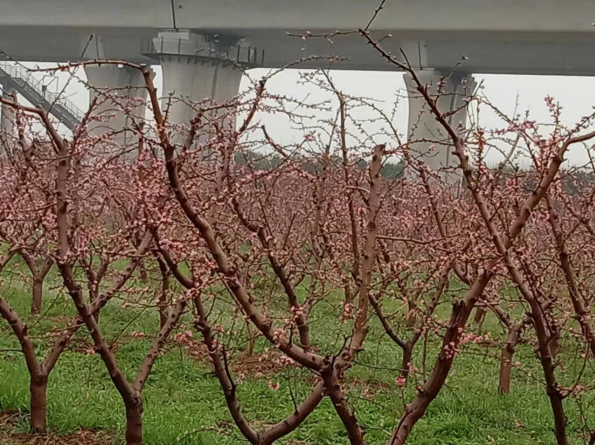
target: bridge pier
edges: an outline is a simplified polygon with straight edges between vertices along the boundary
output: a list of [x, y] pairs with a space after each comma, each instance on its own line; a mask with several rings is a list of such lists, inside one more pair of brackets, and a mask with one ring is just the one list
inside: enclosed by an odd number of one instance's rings
[[[107, 133], [116, 133], [113, 140], [127, 149], [136, 143], [138, 139], [135, 126], [140, 125], [145, 119], [147, 100], [147, 93], [144, 80], [140, 71], [130, 67], [113, 64], [91, 65], [84, 66], [89, 90], [89, 104], [97, 98], [97, 104], [91, 116], [92, 118], [87, 127], [89, 134], [93, 136], [100, 136]], [[84, 46], [83, 58], [93, 60], [104, 60], [110, 58], [110, 54], [107, 54], [102, 36], [98, 35], [93, 35], [90, 40], [87, 38], [80, 42]]]
[[[453, 148], [449, 136], [430, 110], [428, 105], [422, 96], [417, 90], [410, 74], [406, 73], [404, 79], [407, 87], [409, 108], [408, 125], [408, 140], [414, 141], [411, 145], [411, 153], [414, 158], [423, 160], [427, 166], [434, 170], [449, 169], [458, 165], [458, 161], [453, 153]], [[436, 105], [442, 113], [455, 112], [448, 116], [448, 121], [453, 128], [461, 134], [465, 131], [467, 120], [467, 112], [466, 101], [474, 91], [476, 84], [472, 76], [468, 75], [464, 76], [456, 73], [443, 80], [444, 74], [436, 71], [417, 71], [417, 75], [422, 83], [428, 86], [428, 91], [434, 98], [440, 95]], [[461, 177], [457, 174], [450, 172], [442, 172], [441, 176], [448, 182], [456, 182]]]
[[[201, 104], [205, 100], [223, 104], [232, 100], [238, 95], [243, 72], [238, 65], [244, 59], [250, 61], [254, 50], [238, 43], [237, 39], [206, 35], [186, 31], [180, 32], [161, 32], [152, 42], [152, 56], [160, 60], [163, 74], [163, 91], [162, 108], [167, 111], [169, 123], [187, 127], [199, 111]], [[178, 143], [184, 140], [183, 134], [173, 138]], [[235, 117], [231, 117], [229, 123], [230, 127], [235, 127]]]
[[184, 56], [169, 56], [161, 60], [161, 64], [163, 76], [163, 90], [162, 107], [167, 113], [169, 123], [187, 126], [199, 111], [192, 105], [213, 97], [213, 89], [215, 70], [215, 66], [207, 62], [200, 64]]
[[227, 65], [216, 65], [215, 69], [213, 91], [212, 97], [216, 103], [225, 103], [235, 98], [239, 92], [243, 72], [239, 69], [233, 66]]
[[161, 61], [163, 76], [163, 110], [169, 109], [169, 122], [175, 124], [188, 125], [196, 115], [200, 107], [200, 103], [206, 100], [211, 100], [219, 104], [223, 104], [232, 100], [238, 95], [243, 72], [236, 67], [217, 64], [210, 62], [196, 63], [181, 56], [173, 56]]
[[141, 71], [126, 66], [122, 67], [115, 65], [86, 65], [85, 69], [89, 87], [89, 103], [97, 98], [97, 105], [92, 114], [93, 119], [88, 125], [89, 134], [96, 136], [109, 132], [120, 132], [116, 139], [121, 143], [129, 144], [137, 140], [134, 130], [134, 123], [138, 124], [145, 119], [147, 93]]

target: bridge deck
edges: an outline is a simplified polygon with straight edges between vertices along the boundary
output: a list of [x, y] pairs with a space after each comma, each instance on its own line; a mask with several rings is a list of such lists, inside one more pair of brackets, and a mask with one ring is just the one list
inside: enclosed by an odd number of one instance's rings
[[[324, 39], [302, 39], [287, 36], [287, 31], [299, 34], [332, 32], [336, 30], [353, 30], [366, 25], [380, 0], [142, 0], [2, 0], [0, 4], [0, 49], [16, 59], [34, 61], [57, 61], [78, 60], [90, 34], [100, 34], [109, 57], [145, 63], [155, 63], [143, 54], [143, 46], [161, 30], [176, 27], [237, 36], [266, 51], [265, 67], [279, 67], [308, 55], [336, 55], [348, 58], [347, 62], [332, 64], [335, 69], [392, 70], [357, 34], [333, 38], [333, 45]], [[389, 0], [372, 27], [378, 37], [391, 32], [393, 38], [384, 42], [387, 49], [395, 53], [402, 47], [414, 63], [420, 67], [449, 68], [464, 55], [470, 58], [463, 69], [471, 72], [488, 73], [595, 75], [595, 2], [591, 0], [412, 0]], [[308, 67], [327, 66], [327, 62], [318, 62]]]

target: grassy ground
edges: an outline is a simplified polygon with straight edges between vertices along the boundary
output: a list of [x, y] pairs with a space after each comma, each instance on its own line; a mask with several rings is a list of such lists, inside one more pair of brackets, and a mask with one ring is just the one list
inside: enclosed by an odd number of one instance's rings
[[[479, 347], [466, 350], [457, 358], [446, 387], [415, 428], [409, 443], [413, 445], [553, 444], [552, 418], [539, 367], [530, 347], [524, 345], [516, 356], [522, 363], [521, 370], [514, 370], [511, 396], [501, 396], [497, 394], [498, 362]], [[188, 351], [172, 342], [167, 351], [157, 362], [144, 392], [145, 444], [232, 445], [245, 443], [234, 429], [218, 383], [206, 362], [189, 356]], [[109, 442], [122, 443], [124, 422], [123, 405], [99, 357], [85, 352], [90, 346], [86, 332], [81, 330], [69, 350], [64, 353], [50, 377], [48, 392], [49, 426], [53, 433], [60, 435], [70, 434], [80, 429], [104, 430], [113, 435]], [[371, 445], [384, 443], [403, 410], [403, 399], [410, 400], [415, 392], [412, 384], [402, 394], [395, 384], [400, 364], [400, 350], [385, 337], [379, 325], [373, 322], [366, 348], [350, 372], [347, 387], [350, 401]], [[257, 426], [278, 421], [292, 411], [291, 391], [301, 400], [312, 387], [312, 377], [297, 368], [285, 368], [280, 373], [259, 375], [258, 364], [245, 369], [247, 376], [239, 388], [239, 398], [244, 407], [244, 414]], [[115, 302], [104, 309], [100, 324], [109, 341], [116, 339], [116, 357], [130, 378], [136, 373], [150, 342], [147, 338], [133, 339], [131, 332], [155, 333], [158, 320], [154, 311], [124, 310]], [[19, 347], [8, 326], [0, 319], [0, 410], [25, 413], [28, 409], [28, 375], [22, 354], [5, 350]], [[3, 287], [3, 294], [32, 327], [32, 335], [39, 335], [53, 325], [62, 326], [73, 311], [71, 302], [48, 284], [44, 303], [45, 317], [38, 324], [28, 313], [30, 297], [18, 280], [8, 280]], [[348, 444], [341, 423], [327, 399], [296, 432], [280, 443], [289, 444]], [[336, 351], [343, 341], [342, 333], [324, 320], [336, 319], [336, 305], [319, 305], [312, 321], [313, 342], [324, 351]], [[0, 417], [0, 432], [23, 433], [29, 428], [24, 414], [4, 428]], [[502, 332], [494, 320], [488, 318], [486, 325], [494, 337], [501, 338]], [[429, 340], [429, 367], [436, 354], [437, 338]], [[570, 421], [569, 427], [574, 442], [579, 443], [579, 425]], [[575, 405], [569, 399], [566, 404], [569, 419], [578, 419]], [[570, 383], [577, 370], [571, 367], [560, 377]], [[40, 355], [47, 347], [48, 341], [40, 339], [38, 344]], [[421, 342], [414, 363], [421, 369]], [[268, 381], [281, 384], [277, 392], [269, 388]], [[256, 352], [261, 353], [265, 345], [259, 341]], [[0, 443], [9, 444], [12, 440], [5, 435]], [[235, 365], [241, 367], [238, 351]]]

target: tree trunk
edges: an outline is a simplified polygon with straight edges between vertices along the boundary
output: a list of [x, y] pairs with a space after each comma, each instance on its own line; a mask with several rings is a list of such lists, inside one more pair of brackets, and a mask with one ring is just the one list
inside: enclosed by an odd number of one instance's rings
[[30, 382], [30, 400], [31, 422], [31, 428], [32, 432], [42, 434], [46, 433], [47, 405], [46, 397], [47, 391], [47, 382], [48, 378], [47, 375], [42, 374], [34, 377], [32, 375]]
[[477, 324], [478, 323], [482, 322], [485, 317], [486, 313], [486, 309], [482, 307], [477, 307], [475, 313], [474, 320]]
[[477, 329], [478, 335], [481, 335], [483, 324], [486, 316], [487, 310], [483, 307], [478, 307], [476, 310], [474, 320], [477, 324]]
[[161, 328], [162, 330], [166, 323], [168, 318], [167, 303], [165, 300], [165, 298], [164, 294], [160, 294], [158, 306], [160, 323], [160, 330]]
[[42, 306], [43, 290], [43, 279], [36, 276], [33, 277], [32, 296], [32, 300], [31, 313], [36, 314], [40, 314]]
[[415, 303], [411, 302], [409, 302], [408, 307], [409, 310], [406, 319], [406, 325], [409, 329], [415, 326], [417, 318], [417, 310], [416, 312], [417, 307]]
[[168, 317], [168, 309], [167, 298], [169, 290], [169, 274], [166, 263], [158, 258], [157, 262], [159, 267], [162, 279], [161, 291], [159, 295], [158, 306], [160, 322], [160, 329], [163, 329], [167, 321]]
[[554, 333], [549, 343], [550, 352], [553, 358], [555, 359], [559, 352], [561, 348], [560, 335], [557, 331], [556, 333]]
[[551, 351], [551, 345], [549, 344], [548, 331], [543, 313], [543, 307], [528, 289], [524, 282], [517, 278], [519, 274], [515, 268], [509, 267], [510, 270], [520, 290], [530, 306], [533, 324], [538, 343], [538, 354], [544, 374], [545, 380], [546, 392], [550, 400], [554, 421], [554, 431], [556, 439], [558, 445], [569, 445], [566, 430], [566, 425], [567, 421], [563, 405], [563, 398], [557, 381], [555, 375], [555, 368]]
[[509, 331], [506, 344], [503, 346], [501, 354], [501, 362], [499, 384], [499, 394], [509, 394], [510, 392], [512, 361], [516, 345], [518, 341], [520, 330], [520, 325], [513, 325]]
[[126, 445], [142, 445], [143, 434], [142, 411], [143, 411], [142, 402], [139, 397], [138, 401], [135, 403], [127, 404], [126, 409]]
[[258, 333], [253, 330], [249, 321], [246, 322], [249, 339], [248, 347], [246, 353], [247, 356], [251, 356], [253, 355], [256, 344], [256, 340], [258, 336]]
[[[94, 304], [95, 302], [99, 297], [99, 282], [95, 282], [90, 284], [90, 296], [89, 294], [91, 304]], [[100, 311], [99, 306], [92, 314], [94, 318], [97, 323], [99, 322]]]
[[499, 384], [499, 394], [509, 394], [510, 392], [511, 370], [512, 366], [511, 362], [513, 355], [514, 351], [509, 349], [506, 345], [502, 350], [501, 361], [500, 373]]
[[354, 297], [349, 284], [347, 284], [344, 286], [345, 304], [349, 304], [353, 303]]
[[143, 261], [141, 260], [139, 263], [138, 267], [139, 271], [139, 276], [141, 280], [142, 281], [146, 283], [148, 279], [148, 274], [147, 270]]
[[321, 373], [326, 391], [332, 403], [334, 408], [342, 422], [348, 436], [351, 445], [366, 445], [364, 438], [365, 431], [359, 425], [354, 413], [350, 410], [348, 402], [345, 398], [337, 377], [334, 365], [331, 364]]
[[409, 346], [403, 349], [403, 355], [402, 360], [400, 377], [407, 379], [407, 378], [409, 374], [410, 365], [412, 360], [413, 346]]

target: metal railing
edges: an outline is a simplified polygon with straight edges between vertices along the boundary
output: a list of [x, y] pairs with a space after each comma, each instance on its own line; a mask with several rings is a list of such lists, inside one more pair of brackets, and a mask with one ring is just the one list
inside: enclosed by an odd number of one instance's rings
[[69, 128], [72, 129], [84, 118], [84, 112], [80, 109], [71, 101], [56, 93], [48, 91], [44, 84], [34, 76], [24, 67], [7, 62], [0, 62], [0, 78], [4, 77], [8, 79], [10, 86], [12, 86], [30, 102], [35, 106], [39, 106], [51, 113]]
[[196, 42], [181, 38], [175, 39], [158, 37], [144, 40], [142, 44], [142, 50], [143, 54], [154, 59], [158, 59], [163, 56], [183, 56], [211, 62], [230, 63], [235, 63], [250, 68], [260, 67], [264, 66], [265, 54], [264, 48], [260, 50], [256, 47], [239, 44], [228, 46], [219, 44], [207, 38], [196, 47]]

